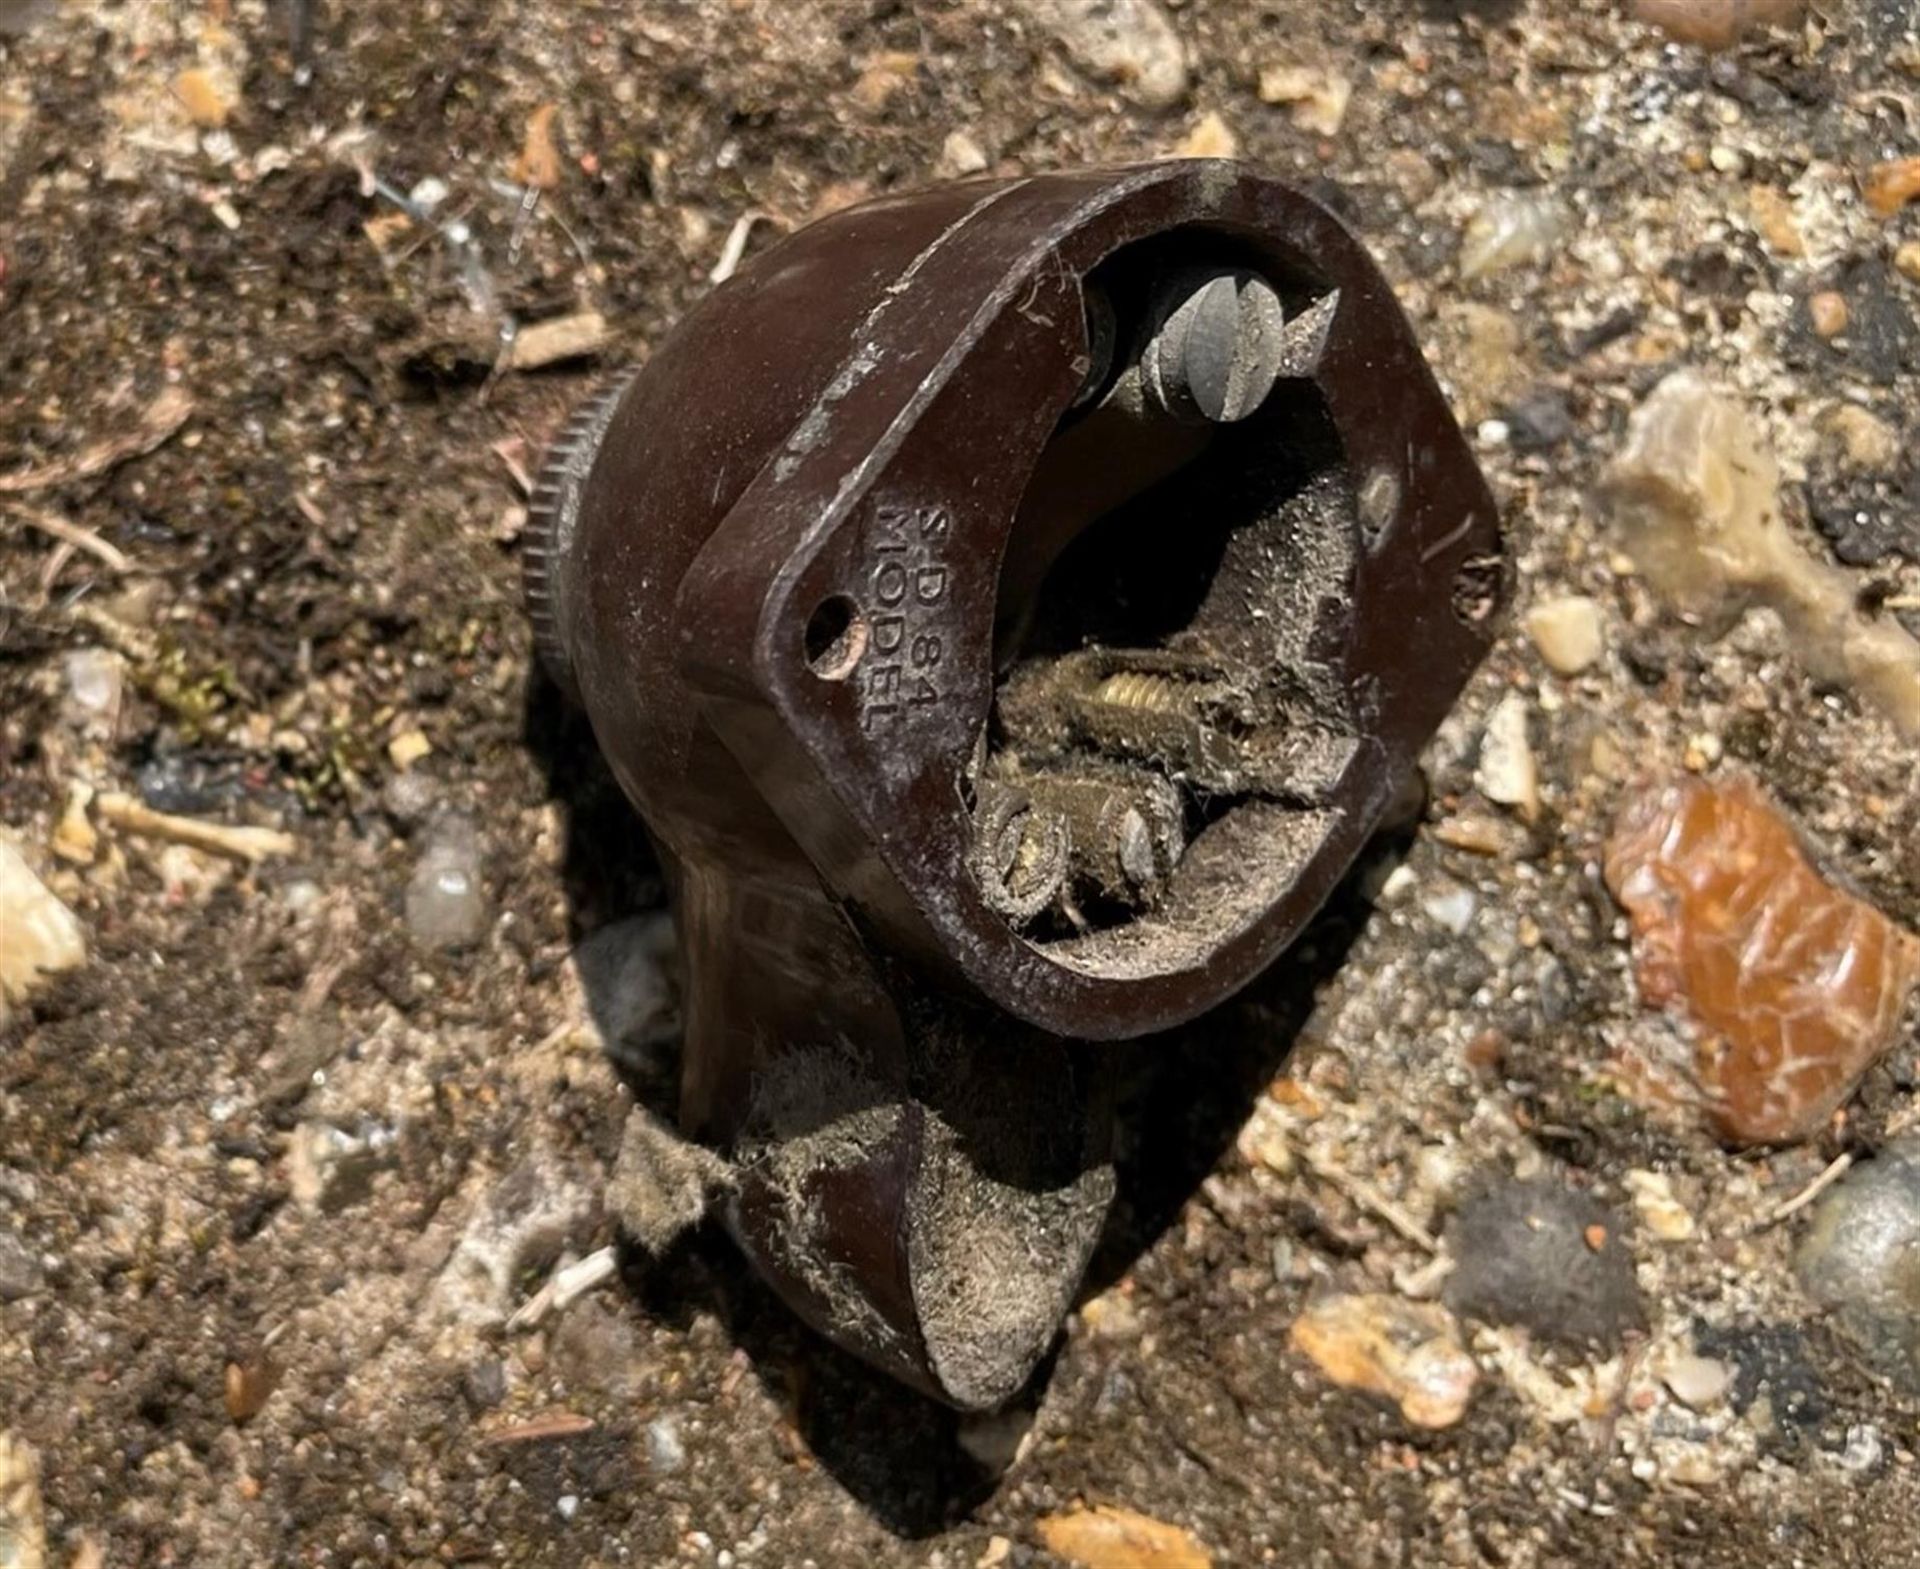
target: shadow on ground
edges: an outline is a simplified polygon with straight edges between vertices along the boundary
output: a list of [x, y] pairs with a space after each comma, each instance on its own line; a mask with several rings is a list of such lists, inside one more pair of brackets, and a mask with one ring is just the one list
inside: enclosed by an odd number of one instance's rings
[[[806, 1329], [754, 1272], [717, 1226], [706, 1226], [657, 1259], [631, 1248], [623, 1256], [623, 1279], [644, 1312], [681, 1328], [703, 1311], [717, 1315], [776, 1400], [790, 1412], [807, 1451], [887, 1527], [904, 1538], [927, 1538], [952, 1527], [992, 1493], [998, 1476], [962, 1448], [958, 1414], [898, 1384]], [[1117, 1089], [1116, 1199], [1080, 1296], [1094, 1295], [1123, 1277], [1170, 1224], [1226, 1153], [1260, 1093], [1274, 1079], [1310, 1014], [1318, 987], [1339, 968], [1370, 912], [1349, 881], [1292, 951], [1231, 1004], [1180, 1030], [1110, 1048]], [[576, 936], [659, 904], [664, 896], [659, 864], [638, 819], [600, 755], [589, 725], [545, 678], [535, 678], [527, 695], [526, 738], [566, 816], [564, 879]], [[677, 1115], [672, 1082], [657, 1078], [628, 1081], [640, 1103], [669, 1121]], [[1037, 1405], [1053, 1372], [1055, 1349], [1036, 1374], [1021, 1400]]]

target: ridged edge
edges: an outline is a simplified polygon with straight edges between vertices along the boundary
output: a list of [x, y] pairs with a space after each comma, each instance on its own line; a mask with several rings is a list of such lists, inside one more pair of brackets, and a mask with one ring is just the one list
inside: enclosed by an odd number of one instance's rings
[[528, 518], [522, 545], [523, 601], [533, 631], [536, 653], [550, 675], [572, 698], [578, 696], [565, 636], [566, 615], [562, 575], [577, 522], [581, 495], [599, 448], [623, 397], [638, 375], [638, 366], [619, 371], [583, 400], [546, 448], [528, 503]]

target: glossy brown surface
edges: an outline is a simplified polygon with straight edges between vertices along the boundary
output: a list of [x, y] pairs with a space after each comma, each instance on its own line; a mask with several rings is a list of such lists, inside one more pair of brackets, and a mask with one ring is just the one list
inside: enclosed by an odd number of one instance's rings
[[1606, 847], [1607, 882], [1632, 918], [1636, 972], [1644, 1001], [1680, 1009], [1698, 1030], [1693, 1059], [1673, 1085], [1673, 1095], [1697, 1104], [1719, 1135], [1735, 1143], [1783, 1144], [1815, 1135], [1868, 1069], [1892, 1044], [1910, 992], [1920, 975], [1920, 941], [1865, 902], [1826, 881], [1807, 861], [1793, 828], [1754, 781], [1738, 778], [1723, 783], [1687, 778], [1646, 789], [1627, 804]]
[[[1044, 1352], [1099, 1232], [1109, 1188], [1097, 1047], [1189, 1021], [1246, 983], [1295, 937], [1344, 874], [1485, 647], [1503, 584], [1497, 512], [1386, 284], [1350, 234], [1307, 197], [1231, 163], [1195, 162], [948, 186], [855, 207], [791, 236], [694, 310], [631, 383], [583, 416], [530, 550], [530, 590], [543, 641], [670, 864], [690, 979], [682, 1127], [741, 1164], [733, 1228], [790, 1300], [826, 1332], [910, 1381], [965, 1406], [1008, 1396]], [[1280, 382], [1259, 411], [1229, 428], [1182, 425], [1140, 395], [1137, 362], [1165, 279], [1199, 266], [1263, 276], [1285, 304]]]

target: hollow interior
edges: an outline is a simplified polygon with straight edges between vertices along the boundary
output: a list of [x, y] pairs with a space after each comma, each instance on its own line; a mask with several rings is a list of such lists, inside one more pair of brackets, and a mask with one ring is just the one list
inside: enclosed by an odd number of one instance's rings
[[[1191, 966], [1252, 923], [1287, 891], [1338, 820], [1339, 787], [1357, 751], [1358, 727], [1346, 678], [1359, 533], [1355, 496], [1341, 444], [1320, 392], [1304, 374], [1282, 378], [1256, 413], [1238, 424], [1195, 426], [1156, 412], [1126, 360], [1152, 328], [1151, 283], [1167, 262], [1160, 255], [1094, 284], [1115, 301], [1122, 341], [1105, 398], [1067, 417], [1035, 476], [1003, 569], [995, 639], [999, 673], [986, 753], [973, 785], [1003, 821], [1029, 822], [1027, 843], [1069, 841], [1067, 871], [1022, 867], [1017, 832], [999, 864], [982, 870], [986, 892], [1022, 934], [1060, 962], [1097, 974], [1138, 977]], [[1311, 283], [1275, 273], [1294, 320], [1313, 306]], [[1039, 907], [1021, 875], [1058, 877], [1057, 890]]]
[[833, 595], [823, 600], [812, 612], [804, 632], [804, 652], [809, 668], [822, 680], [843, 680], [857, 667], [865, 651], [867, 639], [867, 623], [853, 600], [844, 595]]

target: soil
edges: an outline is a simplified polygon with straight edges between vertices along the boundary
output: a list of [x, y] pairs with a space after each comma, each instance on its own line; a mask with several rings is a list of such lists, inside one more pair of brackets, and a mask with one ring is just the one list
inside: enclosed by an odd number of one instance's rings
[[[1666, 371], [1692, 363], [1750, 401], [1777, 445], [1798, 537], [1896, 608], [1920, 554], [1912, 497], [1837, 460], [1820, 421], [1843, 398], [1908, 432], [1920, 416], [1920, 283], [1893, 265], [1920, 214], [1875, 215], [1855, 192], [1872, 165], [1920, 146], [1920, 48], [1906, 0], [1824, 0], [1804, 26], [1704, 57], [1631, 22], [1611, 0], [1191, 0], [1168, 13], [1192, 63], [1186, 95], [1159, 111], [1085, 75], [1025, 11], [977, 0], [688, 0], [640, 8], [538, 0], [0, 5], [0, 477], [72, 461], [95, 471], [0, 498], [0, 817], [88, 927], [93, 956], [0, 1030], [0, 1208], [43, 1278], [0, 1310], [0, 1426], [38, 1454], [49, 1564], [1047, 1564], [1035, 1522], [1085, 1500], [1177, 1521], [1226, 1565], [1917, 1564], [1916, 1400], [1869, 1370], [1793, 1284], [1794, 1223], [1756, 1227], [1844, 1150], [1869, 1157], [1913, 1097], [1909, 1038], [1816, 1145], [1742, 1155], [1621, 1099], [1597, 1069], [1641, 1019], [1597, 847], [1635, 769], [1738, 766], [1759, 774], [1845, 880], [1920, 927], [1920, 799], [1911, 744], [1859, 694], [1810, 679], [1776, 617], [1694, 628], [1663, 612], [1623, 563], [1589, 494], [1635, 406]], [[720, 1237], [703, 1231], [526, 1331], [501, 1324], [563, 1257], [617, 1242], [597, 1195], [631, 1106], [672, 1081], [657, 1045], [616, 1067], [568, 959], [583, 936], [660, 905], [658, 872], [587, 731], [533, 668], [518, 592], [521, 475], [600, 371], [644, 356], [710, 281], [734, 224], [756, 213], [748, 254], [819, 211], [949, 173], [959, 132], [1008, 172], [1175, 152], [1212, 112], [1246, 155], [1322, 195], [1371, 243], [1400, 290], [1508, 510], [1522, 603], [1578, 591], [1606, 607], [1610, 652], [1576, 681], [1550, 675], [1517, 621], [1428, 755], [1426, 821], [1378, 847], [1307, 941], [1239, 1001], [1176, 1037], [1128, 1046], [1131, 1130], [1114, 1229], [1058, 1351], [1025, 1401], [1034, 1426], [1004, 1475], [977, 1460], [979, 1428], [898, 1389], [804, 1332]], [[1699, 1227], [1672, 1245], [1628, 1226], [1649, 1328], [1610, 1348], [1562, 1350], [1489, 1325], [1470, 1332], [1486, 1378], [1461, 1424], [1429, 1433], [1370, 1396], [1334, 1389], [1287, 1345], [1287, 1326], [1316, 1291], [1394, 1288], [1425, 1256], [1344, 1186], [1256, 1150], [1280, 1073], [1317, 1107], [1287, 1129], [1435, 1230], [1488, 1173], [1556, 1177], [1631, 1215], [1629, 1171], [1664, 1172]], [[244, 870], [119, 834], [85, 867], [43, 854], [76, 779], [191, 817], [289, 829], [298, 850]], [[491, 928], [468, 950], [428, 952], [407, 929], [405, 894], [422, 842], [445, 812], [478, 825]], [[1510, 691], [1527, 695], [1546, 808], [1528, 823], [1474, 792], [1485, 715]], [[1512, 268], [1462, 281], [1461, 234], [1492, 192], [1563, 205], [1564, 239]], [[597, 362], [500, 371], [506, 329], [593, 308], [613, 326]], [[1329, 135], [1258, 94], [1270, 64], [1312, 65], [1354, 84], [1344, 125]], [[1726, 1407], [1703, 1415], [1667, 1400], [1648, 1368], [1682, 1341], [1735, 1369]], [[308, 1203], [296, 1155], [316, 1126], [366, 1138], [364, 1171]], [[75, 714], [68, 658], [101, 647], [123, 656], [124, 696], [107, 722]], [[170, 387], [193, 399], [184, 426], [96, 467]], [[1767, 242], [1753, 218], [1754, 185], [1789, 193], [1804, 253]], [[448, 1275], [515, 1227], [504, 1281], [460, 1295]], [[1851, 332], [1820, 338], [1807, 301], [1827, 289], [1849, 297]], [[1490, 856], [1434, 832], [1467, 816], [1496, 824]], [[403, 773], [389, 745], [418, 731], [431, 749]], [[109, 548], [63, 549], [47, 518]]]

